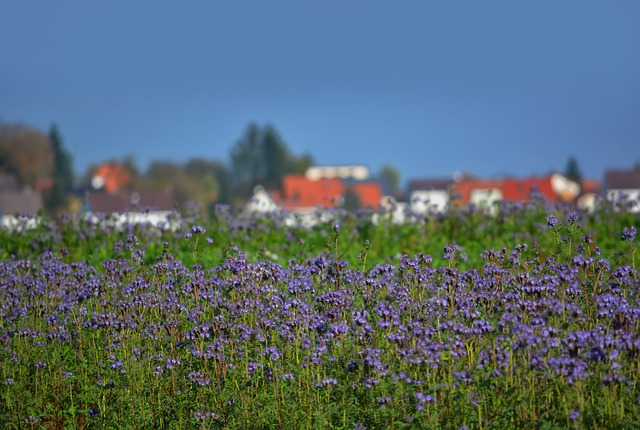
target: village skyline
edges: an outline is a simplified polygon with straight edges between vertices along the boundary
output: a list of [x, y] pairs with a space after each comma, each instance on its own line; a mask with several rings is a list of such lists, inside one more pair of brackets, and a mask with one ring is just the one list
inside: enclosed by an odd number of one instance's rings
[[443, 211], [451, 204], [493, 205], [497, 201], [525, 201], [537, 192], [548, 201], [574, 204], [583, 208], [593, 207], [599, 197], [613, 198], [622, 192], [636, 193], [640, 186], [640, 163], [629, 169], [608, 169], [602, 179], [583, 176], [578, 159], [570, 156], [563, 171], [549, 169], [546, 173], [530, 175], [498, 175], [488, 178], [479, 177], [470, 172], [454, 172], [447, 176], [425, 175], [401, 181], [402, 172], [388, 164], [374, 172], [362, 164], [322, 166], [315, 162], [312, 154], [294, 155], [274, 127], [251, 123], [231, 149], [228, 160], [213, 160], [197, 157], [182, 163], [176, 161], [156, 160], [144, 171], [138, 168], [133, 159], [109, 160], [93, 166], [79, 174], [75, 172], [72, 153], [67, 150], [60, 130], [54, 124], [48, 134], [20, 124], [0, 124], [0, 192], [0, 212], [35, 212], [41, 207], [53, 212], [97, 210], [101, 212], [121, 212], [135, 206], [184, 207], [190, 201], [198, 202], [211, 211], [216, 204], [229, 204], [238, 211], [258, 196], [269, 207], [278, 207], [284, 210], [309, 212], [318, 207], [344, 207], [351, 210], [361, 207], [379, 210], [394, 201], [408, 203], [414, 212], [424, 212], [435, 209]]

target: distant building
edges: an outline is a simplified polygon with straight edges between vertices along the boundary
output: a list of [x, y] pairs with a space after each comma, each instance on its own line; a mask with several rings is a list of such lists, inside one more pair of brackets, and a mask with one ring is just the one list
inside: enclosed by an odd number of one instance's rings
[[14, 215], [18, 214], [36, 216], [43, 207], [43, 200], [41, 194], [38, 192], [30, 190], [20, 191], [4, 191], [0, 191], [0, 215]]
[[0, 227], [12, 229], [27, 228], [35, 227], [38, 223], [34, 220], [24, 221], [20, 220], [21, 215], [33, 218], [44, 208], [42, 194], [38, 191], [27, 188], [20, 190], [17, 179], [14, 175], [0, 173]]
[[416, 213], [441, 212], [446, 210], [451, 204], [472, 205], [482, 207], [493, 208], [498, 201], [514, 201], [523, 202], [529, 200], [534, 192], [551, 202], [562, 202], [573, 203], [579, 195], [581, 190], [581, 185], [558, 173], [554, 173], [540, 177], [482, 179], [461, 176], [451, 180], [443, 179], [433, 179], [415, 180], [410, 182], [410, 203], [412, 211]]
[[529, 200], [533, 191], [537, 192], [551, 202], [564, 202], [569, 203], [574, 201], [580, 193], [580, 184], [558, 173], [554, 173], [549, 175], [540, 177], [512, 178], [503, 178], [487, 180], [464, 179], [454, 184], [454, 192], [459, 194], [462, 203], [480, 205], [502, 200], [507, 201], [518, 201], [523, 202]]
[[17, 179], [15, 175], [0, 173], [0, 215], [14, 215], [18, 214], [35, 216], [43, 207], [43, 199], [41, 193], [28, 187], [20, 189]]
[[609, 201], [618, 202], [625, 200], [626, 204], [631, 212], [640, 212], [640, 167], [628, 170], [617, 169], [615, 170], [607, 170], [605, 173], [605, 185], [606, 197]]
[[601, 181], [593, 179], [586, 179], [581, 182], [581, 192], [576, 201], [577, 207], [581, 209], [590, 211], [595, 209], [598, 205], [602, 197], [602, 185]]
[[175, 207], [175, 203], [172, 197], [164, 192], [154, 191], [147, 191], [143, 193], [133, 192], [125, 192], [109, 193], [98, 191], [91, 191], [86, 193], [85, 197], [84, 210], [97, 213], [119, 213], [135, 211], [172, 211]]
[[307, 175], [286, 175], [283, 179], [282, 194], [274, 195], [274, 199], [285, 211], [298, 212], [310, 212], [322, 208], [340, 207], [348, 191], [352, 192], [358, 199], [360, 206], [378, 210], [382, 196], [382, 190], [379, 183], [372, 181], [353, 181], [343, 180], [336, 177], [330, 178], [309, 179]]
[[342, 179], [351, 179], [359, 181], [364, 181], [369, 179], [369, 169], [363, 165], [340, 165], [336, 166], [313, 166], [308, 168], [305, 174], [306, 177], [311, 180], [326, 179], [331, 179], [335, 178]]
[[175, 216], [176, 203], [172, 195], [161, 191], [130, 191], [133, 184], [133, 178], [130, 172], [118, 163], [111, 162], [100, 165], [91, 180], [91, 188], [85, 192], [81, 205], [87, 219], [97, 222], [106, 222], [116, 227], [121, 227], [126, 224], [148, 224], [172, 228], [177, 226]]
[[108, 193], [116, 192], [133, 184], [133, 177], [129, 171], [125, 167], [118, 163], [114, 162], [108, 162], [99, 166], [95, 172], [91, 180], [91, 188], [98, 190], [103, 190]]
[[419, 180], [412, 180], [409, 184], [409, 202], [411, 211], [417, 214], [425, 214], [431, 212], [442, 212], [446, 211], [448, 207], [453, 184], [453, 180], [449, 179], [423, 179]]

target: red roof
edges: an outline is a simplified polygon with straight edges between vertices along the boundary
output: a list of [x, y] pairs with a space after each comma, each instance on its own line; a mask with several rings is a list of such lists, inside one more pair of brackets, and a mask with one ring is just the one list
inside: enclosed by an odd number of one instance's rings
[[[274, 200], [282, 206], [284, 210], [310, 209], [321, 207], [327, 208], [336, 206], [344, 196], [347, 190], [347, 186], [341, 179], [335, 178], [323, 178], [312, 180], [303, 175], [288, 175], [283, 178], [283, 188], [282, 195], [274, 196]], [[352, 184], [353, 190], [358, 196], [361, 206], [366, 207], [378, 208], [382, 195], [382, 191], [380, 185], [376, 182], [356, 182]]]
[[533, 189], [537, 188], [537, 190], [547, 198], [551, 202], [557, 201], [558, 197], [552, 187], [550, 175], [549, 177], [535, 178], [507, 179], [503, 182], [502, 189], [503, 199], [509, 201], [527, 201]]
[[602, 185], [600, 181], [595, 179], [586, 179], [581, 182], [582, 191], [585, 193], [594, 193], [598, 194], [601, 193], [602, 189]]
[[370, 181], [365, 182], [358, 182], [353, 184], [353, 188], [354, 192], [358, 195], [360, 204], [363, 207], [369, 207], [374, 209], [378, 209], [382, 198], [382, 190], [380, 185], [376, 182]]
[[529, 200], [532, 190], [535, 189], [547, 198], [551, 202], [559, 201], [562, 198], [556, 194], [552, 186], [551, 176], [543, 177], [517, 178], [510, 178], [487, 180], [465, 179], [454, 184], [453, 189], [454, 194], [459, 194], [460, 198], [460, 202], [466, 204], [471, 202], [471, 192], [474, 190], [484, 190], [499, 189], [502, 195], [501, 199], [507, 201], [525, 201]]
[[131, 173], [120, 164], [112, 162], [108, 162], [101, 165], [94, 174], [94, 177], [99, 176], [103, 179], [104, 183], [103, 189], [107, 192], [116, 192], [132, 183], [133, 179]]

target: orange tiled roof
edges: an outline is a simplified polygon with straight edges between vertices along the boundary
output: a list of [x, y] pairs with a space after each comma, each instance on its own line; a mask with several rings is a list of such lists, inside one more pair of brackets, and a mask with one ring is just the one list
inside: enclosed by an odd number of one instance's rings
[[[303, 175], [288, 175], [283, 178], [283, 190], [282, 195], [277, 196], [273, 196], [275, 201], [281, 205], [284, 210], [308, 209], [320, 207], [328, 208], [335, 207], [341, 197], [345, 195], [347, 187], [341, 179], [335, 178], [322, 178], [314, 180], [310, 180]], [[353, 184], [353, 190], [358, 196], [363, 207], [367, 207], [378, 208], [382, 195], [382, 191], [380, 185], [375, 182], [357, 182]]]
[[602, 190], [602, 185], [601, 181], [594, 179], [586, 179], [582, 181], [581, 186], [583, 192], [586, 193], [597, 193], [599, 194]]
[[378, 209], [382, 198], [382, 190], [379, 183], [371, 181], [366, 182], [360, 182], [353, 185], [354, 192], [358, 195], [360, 202], [361, 207], [369, 207], [374, 209]]
[[132, 183], [133, 178], [129, 171], [119, 164], [111, 162], [103, 164], [98, 168], [94, 174], [94, 177], [98, 176], [102, 177], [104, 181], [104, 185], [103, 187], [106, 192], [115, 192]]
[[503, 199], [510, 201], [524, 201], [528, 200], [533, 188], [535, 188], [551, 202], [557, 201], [558, 197], [553, 190], [550, 177], [539, 177], [537, 178], [507, 179], [504, 182], [502, 187]]
[[551, 176], [545, 177], [521, 178], [494, 179], [490, 180], [465, 179], [454, 184], [453, 188], [453, 192], [460, 195], [461, 203], [470, 203], [472, 190], [482, 190], [499, 189], [502, 194], [502, 199], [506, 201], [524, 201], [528, 200], [531, 192], [534, 187], [551, 202], [557, 201], [558, 197], [553, 190], [551, 182]]

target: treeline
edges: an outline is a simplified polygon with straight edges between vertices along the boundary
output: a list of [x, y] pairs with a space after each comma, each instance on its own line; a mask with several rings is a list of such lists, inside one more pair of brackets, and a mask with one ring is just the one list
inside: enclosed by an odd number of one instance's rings
[[[47, 211], [54, 213], [68, 209], [70, 197], [74, 184], [74, 175], [73, 164], [71, 155], [63, 146], [61, 135], [54, 123], [50, 128], [48, 134], [36, 129], [20, 124], [0, 124], [0, 177], [5, 178], [14, 178], [16, 186], [20, 189], [30, 189], [42, 193], [44, 206]], [[2, 187], [4, 191], [12, 181], [2, 180]]]
[[[126, 170], [130, 179], [126, 188], [139, 191], [160, 190], [171, 194], [181, 207], [191, 200], [210, 208], [219, 203], [228, 204], [235, 208], [241, 207], [252, 194], [255, 186], [261, 185], [268, 189], [280, 189], [283, 176], [294, 173], [302, 174], [314, 163], [310, 154], [294, 155], [274, 127], [251, 123], [240, 138], [232, 145], [228, 160], [223, 161], [198, 157], [183, 163], [167, 160], [153, 160], [145, 171], [141, 171], [132, 157], [127, 157], [121, 160], [104, 160], [116, 162]], [[0, 124], [0, 174], [14, 176], [20, 189], [31, 189], [42, 193], [46, 212], [58, 213], [70, 210], [70, 196], [91, 190], [91, 181], [100, 164], [92, 165], [83, 174], [76, 176], [71, 154], [64, 146], [62, 136], [57, 127], [53, 124], [47, 133], [22, 124]]]

